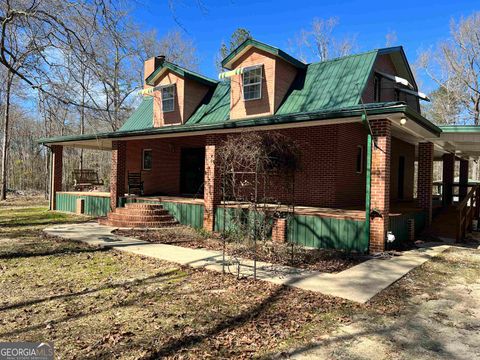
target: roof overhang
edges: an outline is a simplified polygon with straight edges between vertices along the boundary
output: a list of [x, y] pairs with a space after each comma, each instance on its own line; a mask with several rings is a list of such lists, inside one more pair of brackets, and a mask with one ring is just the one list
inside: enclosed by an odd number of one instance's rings
[[152, 74], [149, 75], [146, 80], [146, 84], [151, 85], [155, 85], [155, 83], [165, 72], [170, 71], [184, 78], [193, 80], [208, 86], [215, 86], [218, 82], [215, 80], [206, 77], [202, 75], [186, 69], [165, 60], [161, 65], [154, 70]]
[[410, 131], [411, 135], [421, 139], [440, 135], [440, 129], [402, 103], [389, 103], [388, 105], [370, 104], [365, 107], [357, 106], [350, 108], [303, 113], [270, 116], [237, 120], [231, 120], [221, 123], [202, 125], [181, 125], [130, 131], [121, 131], [91, 135], [69, 136], [41, 139], [37, 142], [46, 145], [60, 145], [93, 149], [104, 150], [111, 150], [113, 140], [135, 140], [203, 135], [221, 133], [230, 133], [248, 130], [267, 130], [337, 124], [352, 122], [361, 122], [361, 116], [366, 110], [369, 119], [382, 119], [387, 118], [399, 124], [402, 117], [408, 117], [407, 124], [402, 125], [403, 132]]

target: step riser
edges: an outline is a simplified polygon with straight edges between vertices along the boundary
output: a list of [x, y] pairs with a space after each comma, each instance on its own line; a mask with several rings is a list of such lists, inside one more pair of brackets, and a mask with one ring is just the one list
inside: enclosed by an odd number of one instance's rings
[[128, 221], [143, 222], [154, 222], [169, 221], [174, 220], [172, 216], [168, 215], [156, 216], [141, 216], [126, 214], [122, 214], [110, 213], [106, 216], [110, 220]]
[[116, 227], [137, 228], [157, 228], [173, 226], [178, 225], [178, 222], [174, 221], [168, 222], [151, 222], [153, 223], [147, 222], [132, 222], [114, 221], [110, 221], [105, 221], [99, 222], [103, 225], [111, 226]]
[[125, 206], [126, 209], [133, 209], [152, 210], [160, 210], [164, 209], [162, 205], [160, 204], [156, 204], [138, 203], [129, 203], [125, 204]]
[[163, 209], [162, 210], [156, 209], [158, 210], [145, 210], [141, 209], [125, 208], [117, 208], [115, 211], [116, 214], [120, 214], [139, 215], [143, 216], [160, 215], [168, 215], [169, 213], [168, 211]]

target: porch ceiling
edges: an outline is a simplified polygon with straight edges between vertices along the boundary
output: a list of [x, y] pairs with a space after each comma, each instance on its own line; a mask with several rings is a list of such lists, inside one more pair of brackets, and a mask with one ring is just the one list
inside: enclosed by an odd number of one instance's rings
[[[456, 156], [467, 159], [472, 159], [477, 160], [480, 156], [480, 127], [474, 126], [448, 126], [442, 128], [442, 132], [439, 138], [435, 139], [434, 141], [436, 145], [444, 150], [444, 152], [454, 153]], [[442, 155], [439, 151], [434, 155]]]

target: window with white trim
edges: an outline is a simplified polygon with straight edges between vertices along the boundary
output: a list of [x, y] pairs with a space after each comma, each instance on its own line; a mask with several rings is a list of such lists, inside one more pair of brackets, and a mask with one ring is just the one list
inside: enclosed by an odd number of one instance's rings
[[251, 68], [245, 69], [243, 73], [243, 97], [245, 101], [261, 99], [262, 93], [262, 66], [257, 66]]
[[162, 112], [170, 112], [174, 111], [175, 86], [176, 85], [170, 85], [165, 87], [164, 86], [161, 90], [162, 106]]
[[150, 149], [143, 149], [142, 156], [142, 169], [145, 170], [151, 170], [152, 168], [152, 150]]
[[357, 148], [356, 167], [356, 173], [360, 174], [363, 172], [364, 162], [364, 154], [363, 147], [362, 145], [358, 145]]

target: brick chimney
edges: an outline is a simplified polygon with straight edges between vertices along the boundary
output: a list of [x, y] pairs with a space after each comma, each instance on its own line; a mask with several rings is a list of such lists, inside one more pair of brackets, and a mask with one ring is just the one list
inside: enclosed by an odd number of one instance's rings
[[144, 88], [148, 87], [146, 84], [146, 80], [150, 74], [151, 75], [165, 60], [165, 56], [164, 55], [160, 55], [147, 59], [144, 63]]

